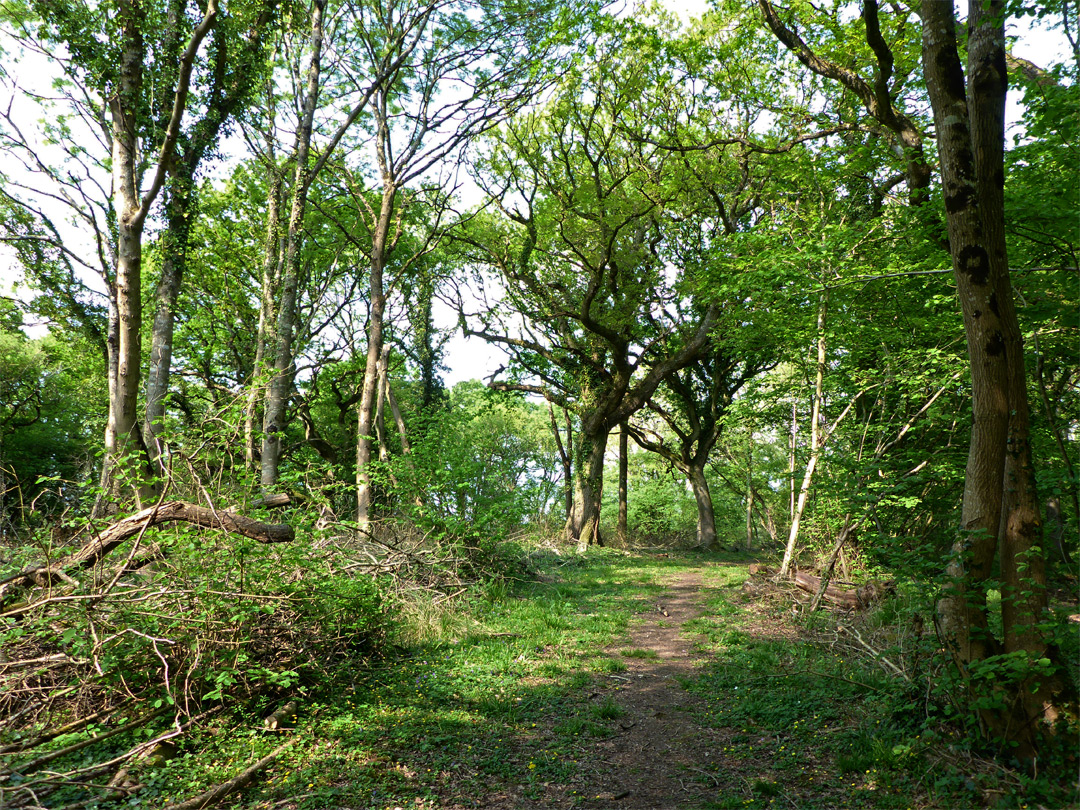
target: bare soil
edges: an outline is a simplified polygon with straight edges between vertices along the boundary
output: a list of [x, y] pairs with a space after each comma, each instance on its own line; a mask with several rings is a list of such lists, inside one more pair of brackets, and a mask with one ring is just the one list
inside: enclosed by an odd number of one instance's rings
[[684, 631], [685, 623], [701, 615], [701, 576], [690, 572], [670, 584], [644, 622], [631, 627], [629, 641], [609, 648], [626, 663], [626, 671], [599, 676], [589, 697], [597, 706], [611, 698], [624, 713], [613, 722], [614, 735], [599, 739], [583, 739], [579, 749], [577, 775], [566, 783], [544, 783], [539, 799], [514, 789], [487, 798], [479, 806], [501, 810], [512, 808], [618, 808], [622, 810], [661, 810], [698, 807], [716, 797], [720, 782], [714, 774], [724, 732], [699, 726], [692, 714], [698, 700], [679, 683], [693, 676], [696, 658], [692, 649], [693, 638]]

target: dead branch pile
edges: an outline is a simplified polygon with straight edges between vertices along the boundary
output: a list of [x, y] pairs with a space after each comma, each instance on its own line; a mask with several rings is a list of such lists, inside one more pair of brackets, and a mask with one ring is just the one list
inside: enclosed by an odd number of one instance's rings
[[[330, 598], [312, 591], [333, 572], [296, 549], [290, 557], [274, 550], [294, 539], [292, 526], [267, 524], [227, 511], [172, 500], [116, 521], [71, 550], [0, 580], [0, 789], [0, 806], [7, 808], [78, 807], [130, 796], [142, 788], [142, 779], [230, 702], [271, 709], [292, 697], [296, 684], [318, 680], [331, 665], [370, 643], [382, 620], [373, 590]], [[255, 768], [213, 791], [202, 800], [223, 796], [255, 775]], [[165, 523], [184, 527], [162, 535]]]
[[[225, 724], [229, 704], [270, 719], [252, 724], [270, 736], [285, 732], [302, 705], [297, 702], [298, 687], [327, 682], [336, 667], [371, 653], [387, 623], [382, 593], [425, 591], [433, 603], [461, 594], [484, 564], [484, 551], [459, 538], [455, 543], [403, 521], [387, 521], [363, 536], [324, 510], [318, 521], [319, 534], [301, 547], [291, 526], [263, 523], [233, 512], [177, 500], [161, 503], [83, 535], [84, 540], [0, 581], [0, 694], [0, 807], [33, 810], [39, 807], [76, 808], [135, 795], [152, 772], [186, 746], [194, 746], [208, 723]], [[281, 748], [225, 782], [176, 807], [202, 806], [244, 786], [280, 752]]]

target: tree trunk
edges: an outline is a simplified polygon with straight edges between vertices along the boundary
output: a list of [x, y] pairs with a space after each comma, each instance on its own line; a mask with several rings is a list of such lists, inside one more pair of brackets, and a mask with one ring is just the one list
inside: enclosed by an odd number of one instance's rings
[[[951, 586], [938, 605], [939, 629], [962, 674], [967, 675], [970, 666], [1000, 651], [988, 631], [986, 593], [996, 551], [1000, 554], [1004, 651], [1038, 658], [1047, 654], [1048, 644], [1036, 627], [1047, 611], [1043, 554], [1038, 545], [1040, 529], [1028, 433], [1029, 421], [1022, 341], [1014, 306], [1005, 248], [1003, 191], [1004, 106], [1007, 81], [1004, 44], [1004, 7], [1000, 0], [969, 4], [968, 89], [958, 52], [953, 4], [923, 0], [923, 65], [937, 129], [950, 247], [963, 316], [972, 376], [973, 421], [962, 506], [961, 527], [948, 568]], [[1052, 722], [1056, 717], [1052, 678], [1024, 678], [1012, 688], [1011, 705], [1000, 711], [985, 709], [980, 713], [991, 734], [1014, 745], [1012, 753], [1023, 761], [1034, 760], [1042, 730], [1039, 718]]]
[[789, 523], [794, 520], [797, 496], [795, 479], [797, 440], [797, 401], [793, 400], [792, 405], [792, 413], [790, 439], [789, 468]]
[[628, 539], [628, 427], [625, 421], [620, 426], [619, 439], [618, 502], [617, 536], [621, 545], [625, 545]]
[[777, 576], [779, 580], [786, 578], [789, 572], [799, 531], [801, 519], [804, 512], [814, 473], [822, 450], [821, 431], [821, 408], [823, 397], [823, 386], [826, 361], [826, 325], [828, 298], [827, 291], [823, 291], [820, 298], [817, 322], [818, 341], [815, 386], [811, 420], [810, 457], [807, 463], [792, 519], [782, 564]]
[[164, 426], [165, 402], [170, 379], [174, 329], [174, 314], [187, 262], [190, 226], [195, 214], [193, 181], [186, 171], [187, 165], [182, 163], [174, 171], [166, 202], [167, 230], [164, 239], [164, 253], [161, 273], [155, 293], [156, 306], [151, 335], [151, 345], [145, 398], [146, 406], [143, 434], [150, 462], [160, 474], [164, 471], [160, 463], [161, 448], [161, 433]]
[[110, 323], [110, 340], [115, 337], [115, 371], [110, 380], [110, 398], [100, 496], [93, 512], [100, 513], [111, 500], [117, 499], [123, 478], [138, 498], [145, 479], [139, 462], [131, 463], [134, 453], [145, 458], [145, 447], [140, 447], [137, 409], [141, 375], [142, 290], [141, 283], [142, 237], [147, 213], [162, 188], [168, 166], [172, 160], [185, 108], [194, 61], [202, 42], [218, 17], [216, 0], [210, 0], [180, 59], [170, 118], [162, 140], [153, 179], [146, 191], [142, 191], [140, 136], [143, 103], [142, 90], [144, 64], [147, 54], [141, 26], [146, 24], [141, 8], [130, 0], [121, 0], [119, 7], [121, 48], [117, 84], [108, 104], [111, 121], [113, 209], [116, 216], [117, 254], [115, 277], [115, 331]]
[[705, 474], [704, 464], [691, 463], [686, 471], [695, 498], [697, 509], [696, 540], [698, 547], [705, 550], [710, 550], [715, 547], [717, 540], [714, 509], [710, 490]]
[[746, 550], [750, 551], [753, 546], [753, 510], [755, 497], [755, 490], [753, 486], [753, 432], [751, 427], [748, 438], [747, 467], [747, 492], [746, 499], [747, 501], [745, 519], [746, 535]]
[[378, 446], [378, 455], [380, 462], [388, 462], [390, 457], [388, 443], [386, 435], [385, 416], [386, 395], [388, 388], [388, 368], [390, 347], [384, 345], [378, 363], [376, 401], [374, 423], [375, 435]]
[[357, 488], [357, 523], [360, 531], [369, 531], [373, 496], [370, 468], [373, 438], [372, 433], [378, 389], [378, 362], [382, 351], [385, 307], [385, 296], [383, 274], [387, 253], [387, 248], [396, 195], [396, 185], [384, 174], [384, 186], [379, 215], [372, 236], [372, 248], [370, 256], [370, 280], [367, 358], [361, 398], [358, 408], [357, 466], [356, 472]]
[[296, 164], [286, 242], [284, 269], [278, 311], [273, 363], [273, 375], [269, 382], [263, 418], [263, 437], [260, 480], [265, 492], [277, 486], [288, 402], [291, 396], [295, 370], [293, 345], [297, 314], [296, 307], [306, 203], [311, 180], [309, 159], [313, 122], [320, 86], [323, 39], [323, 14], [327, 0], [315, 0], [312, 6], [311, 56], [303, 105], [296, 137]]
[[139, 195], [140, 183], [138, 129], [145, 47], [141, 29], [143, 22], [134, 4], [125, 1], [120, 7], [122, 46], [119, 69], [119, 87], [111, 102], [112, 144], [113, 208], [116, 214], [117, 258], [115, 281], [116, 330], [115, 359], [115, 378], [111, 380], [108, 419], [105, 436], [105, 454], [101, 482], [102, 494], [106, 500], [115, 500], [119, 495], [120, 478], [131, 472], [130, 455], [134, 447], [138, 393], [141, 368], [141, 337], [142, 315], [141, 280], [142, 236], [146, 213]]
[[572, 459], [571, 455], [573, 446], [571, 429], [568, 410], [563, 409], [567, 427], [567, 440], [565, 444], [562, 440], [561, 432], [555, 417], [554, 407], [549, 400], [548, 404], [551, 427], [562, 466], [563, 472], [564, 506], [564, 516], [568, 524], [572, 512], [573, 500]]
[[573, 508], [567, 526], [567, 538], [577, 543], [578, 550], [583, 552], [591, 545], [603, 545], [600, 527], [600, 518], [604, 463], [608, 434], [605, 430], [590, 435], [582, 429], [575, 452], [575, 487]]
[[[244, 432], [245, 460], [248, 470], [254, 470], [256, 461], [259, 456], [255, 429], [259, 401], [266, 396], [266, 353], [269, 342], [270, 324], [276, 321], [275, 301], [277, 297], [283, 252], [280, 237], [280, 209], [282, 189], [282, 177], [276, 166], [268, 169], [269, 179], [266, 227], [262, 273], [260, 311], [256, 339], [256, 350], [245, 410]], [[272, 159], [273, 152], [269, 152]]]

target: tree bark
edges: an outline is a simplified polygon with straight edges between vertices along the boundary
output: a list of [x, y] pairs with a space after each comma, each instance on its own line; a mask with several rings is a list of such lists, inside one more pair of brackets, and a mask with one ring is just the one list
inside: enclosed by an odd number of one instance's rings
[[628, 426], [625, 421], [620, 425], [619, 438], [618, 498], [617, 536], [621, 545], [625, 545], [628, 539]]
[[601, 501], [603, 482], [603, 471], [608, 435], [608, 430], [586, 432], [583, 425], [575, 451], [575, 494], [572, 512], [567, 524], [567, 538], [576, 541], [578, 550], [583, 553], [590, 545], [603, 546], [600, 524]]
[[[1004, 44], [1004, 4], [998, 0], [970, 3], [967, 87], [956, 40], [956, 22], [952, 3], [923, 0], [923, 65], [937, 129], [950, 248], [962, 311], [972, 376], [973, 424], [963, 495], [961, 527], [948, 568], [950, 588], [938, 604], [939, 630], [964, 676], [972, 665], [1001, 651], [988, 631], [986, 591], [997, 551], [1001, 568], [1004, 651], [1042, 658], [1050, 646], [1036, 627], [1047, 611], [1043, 554], [1038, 544], [1041, 531], [1031, 459], [1028, 407], [1022, 343], [1009, 276], [1004, 233], [1004, 108], [1007, 80]], [[1014, 744], [1013, 755], [1029, 762], [1035, 757], [1042, 732], [1040, 718], [1052, 723], [1056, 716], [1053, 678], [1024, 679], [1014, 687], [1010, 705], [1002, 711], [984, 709], [981, 714], [991, 734]]]
[[313, 0], [311, 21], [311, 57], [296, 142], [295, 156], [296, 164], [286, 242], [284, 269], [281, 284], [281, 298], [278, 308], [274, 351], [273, 374], [269, 382], [264, 411], [260, 481], [265, 492], [277, 486], [288, 402], [291, 396], [295, 374], [294, 342], [297, 312], [297, 291], [300, 272], [301, 248], [307, 199], [312, 177], [309, 160], [313, 123], [321, 82], [321, 62], [324, 36], [323, 17], [327, 0]]
[[698, 547], [705, 550], [711, 550], [716, 546], [717, 540], [714, 507], [710, 489], [705, 474], [705, 468], [704, 464], [691, 463], [687, 468], [686, 472], [694, 495], [697, 508], [696, 541]]

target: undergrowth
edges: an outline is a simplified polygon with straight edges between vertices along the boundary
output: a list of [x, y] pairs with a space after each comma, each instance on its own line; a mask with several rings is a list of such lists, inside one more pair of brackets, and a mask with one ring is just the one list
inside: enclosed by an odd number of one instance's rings
[[[101, 600], [70, 599], [6, 625], [6, 660], [62, 654], [71, 661], [3, 671], [5, 690], [5, 771], [0, 777], [0, 805], [14, 807], [165, 807], [224, 782], [287, 743], [228, 804], [248, 808], [430, 808], [500, 799], [540, 800], [547, 784], [565, 785], [567, 798], [589, 807], [589, 774], [596, 764], [598, 742], [617, 733], [625, 714], [617, 692], [595, 684], [655, 658], [655, 652], [628, 644], [628, 628], [654, 608], [666, 582], [691, 570], [703, 575], [705, 614], [685, 625], [703, 659], [694, 676], [684, 681], [697, 723], [715, 730], [715, 754], [688, 775], [716, 789], [712, 808], [757, 807], [1063, 807], [1076, 800], [1075, 769], [1064, 754], [1036, 778], [995, 765], [971, 746], [925, 686], [937, 675], [902, 594], [855, 623], [829, 612], [799, 623], [785, 595], [747, 597], [741, 588], [748, 574], [742, 556], [689, 553], [639, 554], [597, 548], [582, 556], [464, 537], [453, 543], [399, 533], [379, 548], [328, 534], [294, 547], [209, 541], [178, 531], [157, 540], [169, 548], [140, 579]], [[103, 717], [55, 738], [25, 746], [42, 729], [106, 708]], [[123, 779], [79, 770], [138, 749], [141, 742], [155, 743], [124, 761]], [[66, 680], [78, 687], [55, 703], [11, 717]], [[28, 761], [94, 738], [95, 742], [31, 769]], [[60, 785], [42, 782], [45, 773], [78, 773]], [[882, 665], [880, 656], [899, 663], [907, 678]]]

